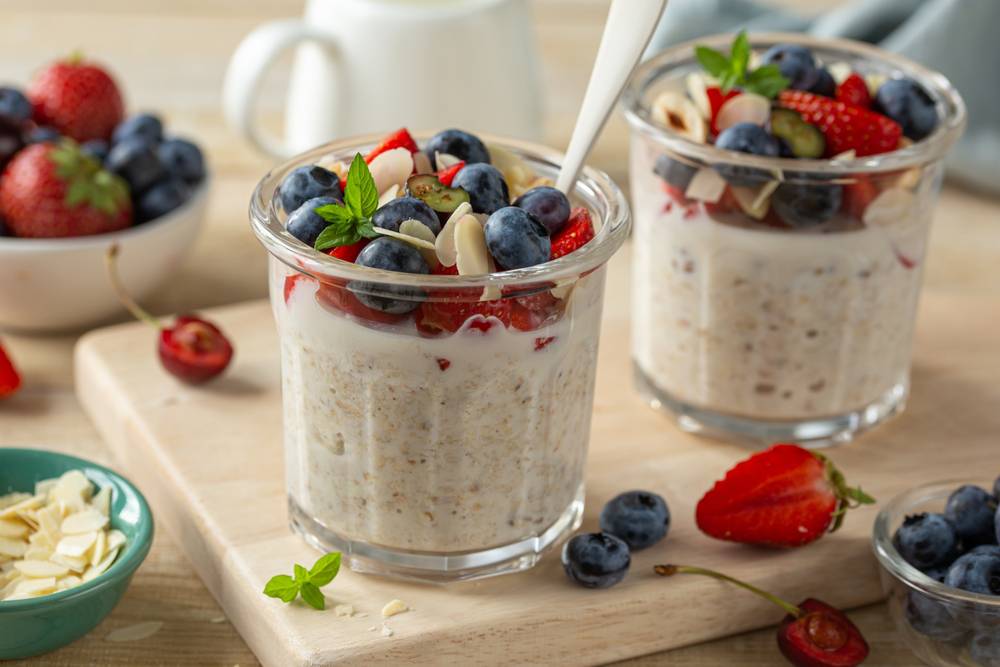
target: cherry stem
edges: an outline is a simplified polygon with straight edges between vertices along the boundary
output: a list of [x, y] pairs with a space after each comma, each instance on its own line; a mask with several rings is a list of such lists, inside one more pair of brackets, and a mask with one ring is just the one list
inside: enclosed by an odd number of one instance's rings
[[747, 583], [715, 571], [699, 567], [667, 564], [654, 566], [654, 570], [658, 575], [667, 577], [677, 574], [690, 574], [706, 576], [731, 583], [754, 593], [781, 608], [787, 613], [797, 618], [803, 617], [804, 612], [797, 606], [789, 603], [774, 595]]
[[158, 319], [142, 308], [126, 291], [118, 273], [116, 259], [119, 252], [119, 244], [113, 244], [108, 248], [105, 258], [108, 275], [113, 288], [122, 304], [135, 318], [149, 324], [158, 330], [163, 328]]

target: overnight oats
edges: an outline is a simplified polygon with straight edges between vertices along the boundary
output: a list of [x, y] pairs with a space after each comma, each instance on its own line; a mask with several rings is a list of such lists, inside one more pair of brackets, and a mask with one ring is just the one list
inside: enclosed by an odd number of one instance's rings
[[785, 36], [748, 39], [740, 34], [677, 47], [641, 66], [626, 92], [625, 106], [632, 127], [631, 186], [636, 221], [633, 261], [633, 358], [638, 385], [651, 401], [672, 413], [685, 430], [764, 441], [793, 440], [817, 446], [846, 440], [902, 409], [908, 392], [911, 345], [931, 217], [942, 179], [942, 158], [964, 128], [963, 103], [945, 79], [907, 61], [860, 44]]
[[622, 194], [605, 175], [588, 169], [568, 197], [550, 186], [562, 156], [531, 145], [483, 140], [462, 130], [447, 130], [430, 137], [420, 148], [405, 129], [376, 143], [362, 139], [331, 144], [304, 155], [270, 173], [259, 186], [250, 208], [253, 228], [270, 253], [270, 291], [281, 346], [287, 486], [292, 525], [314, 545], [343, 552], [352, 569], [436, 581], [473, 578], [528, 568], [580, 523], [583, 495], [583, 469], [588, 445], [606, 262], [628, 234], [629, 214]]

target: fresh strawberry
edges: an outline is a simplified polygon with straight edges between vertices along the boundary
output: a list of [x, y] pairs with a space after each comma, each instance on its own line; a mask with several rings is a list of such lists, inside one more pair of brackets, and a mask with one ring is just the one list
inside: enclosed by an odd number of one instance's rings
[[869, 110], [808, 92], [788, 89], [780, 93], [778, 99], [781, 106], [798, 111], [807, 122], [819, 128], [823, 133], [826, 140], [826, 152], [829, 157], [852, 149], [861, 157], [895, 150], [902, 135], [901, 126], [890, 118]]
[[859, 488], [848, 487], [841, 473], [825, 457], [793, 444], [778, 444], [739, 463], [700, 500], [696, 509], [697, 526], [709, 536], [728, 541], [775, 547], [796, 547], [810, 543], [839, 527], [847, 510], [861, 504], [876, 502]]
[[595, 233], [593, 224], [588, 208], [578, 207], [573, 209], [565, 226], [551, 239], [551, 246], [550, 259], [556, 259], [566, 255], [578, 249], [594, 238]]
[[547, 290], [531, 295], [511, 298], [511, 326], [520, 331], [534, 331], [558, 321], [561, 317], [565, 308], [565, 301], [559, 299], [552, 295], [551, 291]]
[[348, 314], [355, 317], [364, 322], [372, 322], [380, 324], [390, 324], [398, 322], [405, 318], [407, 314], [392, 314], [373, 309], [360, 302], [354, 294], [344, 286], [322, 282], [315, 296], [320, 304]]
[[836, 90], [836, 99], [847, 104], [868, 109], [871, 105], [871, 95], [867, 84], [864, 78], [856, 73], [852, 73], [843, 82], [839, 84]]
[[453, 165], [437, 172], [438, 180], [447, 187], [451, 187], [453, 180], [457, 174], [466, 165], [465, 161], [459, 161]]
[[27, 146], [6, 167], [0, 180], [0, 213], [13, 235], [23, 237], [61, 237], [91, 235], [115, 231], [129, 226], [132, 220], [132, 207], [127, 185], [122, 179], [102, 169], [98, 163], [82, 153], [74, 143], [66, 141], [59, 144], [43, 143]]
[[419, 149], [415, 141], [406, 128], [402, 128], [387, 136], [371, 151], [365, 157], [366, 163], [371, 163], [374, 158], [387, 151], [397, 148], [406, 148], [412, 153], [416, 153]]
[[[419, 332], [423, 335], [431, 337], [458, 331], [470, 318], [469, 328], [485, 333], [489, 331], [495, 324], [486, 318], [496, 318], [506, 327], [511, 325], [511, 303], [509, 299], [499, 299], [487, 301], [470, 300], [473, 295], [455, 293], [450, 301], [424, 301], [416, 311], [415, 323]], [[440, 298], [447, 298], [448, 294], [440, 292], [436, 295]]]
[[286, 276], [284, 283], [283, 290], [284, 302], [287, 304], [297, 284], [301, 281], [309, 280], [310, 278], [303, 274], [295, 273]]
[[21, 385], [21, 379], [17, 370], [1, 344], [0, 346], [0, 398], [5, 398], [15, 393]]
[[370, 239], [363, 238], [352, 244], [332, 248], [326, 251], [328, 255], [347, 262], [354, 263], [363, 248], [369, 243]]
[[843, 188], [843, 199], [842, 208], [845, 213], [857, 220], [863, 220], [864, 213], [868, 206], [878, 195], [878, 188], [873, 181], [864, 175], [857, 175], [852, 182], [845, 184]]
[[124, 106], [120, 92], [113, 78], [98, 65], [82, 61], [77, 55], [67, 60], [54, 63], [37, 74], [27, 90], [27, 95], [33, 106], [33, 116], [38, 125], [49, 125], [59, 130], [61, 134], [80, 142], [96, 139], [108, 140], [116, 126], [124, 119]]
[[713, 135], [719, 135], [719, 130], [717, 123], [717, 119], [719, 112], [726, 101], [740, 94], [739, 90], [733, 89], [725, 93], [718, 87], [707, 87], [706, 92], [710, 107], [710, 128]]

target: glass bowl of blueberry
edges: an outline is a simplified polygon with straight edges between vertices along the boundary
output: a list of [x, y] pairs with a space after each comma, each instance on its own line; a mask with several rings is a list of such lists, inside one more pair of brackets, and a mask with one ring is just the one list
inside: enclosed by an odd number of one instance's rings
[[876, 518], [873, 535], [873, 548], [879, 562], [882, 583], [894, 621], [907, 644], [925, 664], [937, 666], [958, 665], [1000, 667], [1000, 548], [997, 534], [1000, 530], [1000, 514], [997, 509], [1000, 484], [1000, 478], [992, 486], [952, 481], [935, 483], [915, 488], [895, 497]]

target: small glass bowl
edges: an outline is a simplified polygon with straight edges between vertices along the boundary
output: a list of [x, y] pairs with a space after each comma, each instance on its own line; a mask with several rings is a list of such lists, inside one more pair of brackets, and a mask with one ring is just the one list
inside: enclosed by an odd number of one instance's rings
[[892, 536], [907, 515], [923, 512], [942, 512], [950, 493], [963, 484], [974, 483], [989, 489], [987, 482], [945, 481], [914, 488], [895, 497], [878, 515], [873, 530], [873, 549], [880, 566], [880, 577], [892, 617], [904, 641], [924, 664], [943, 667], [954, 665], [993, 667], [1000, 665], [1000, 597], [973, 593], [947, 586], [922, 573], [903, 559], [892, 543]]

